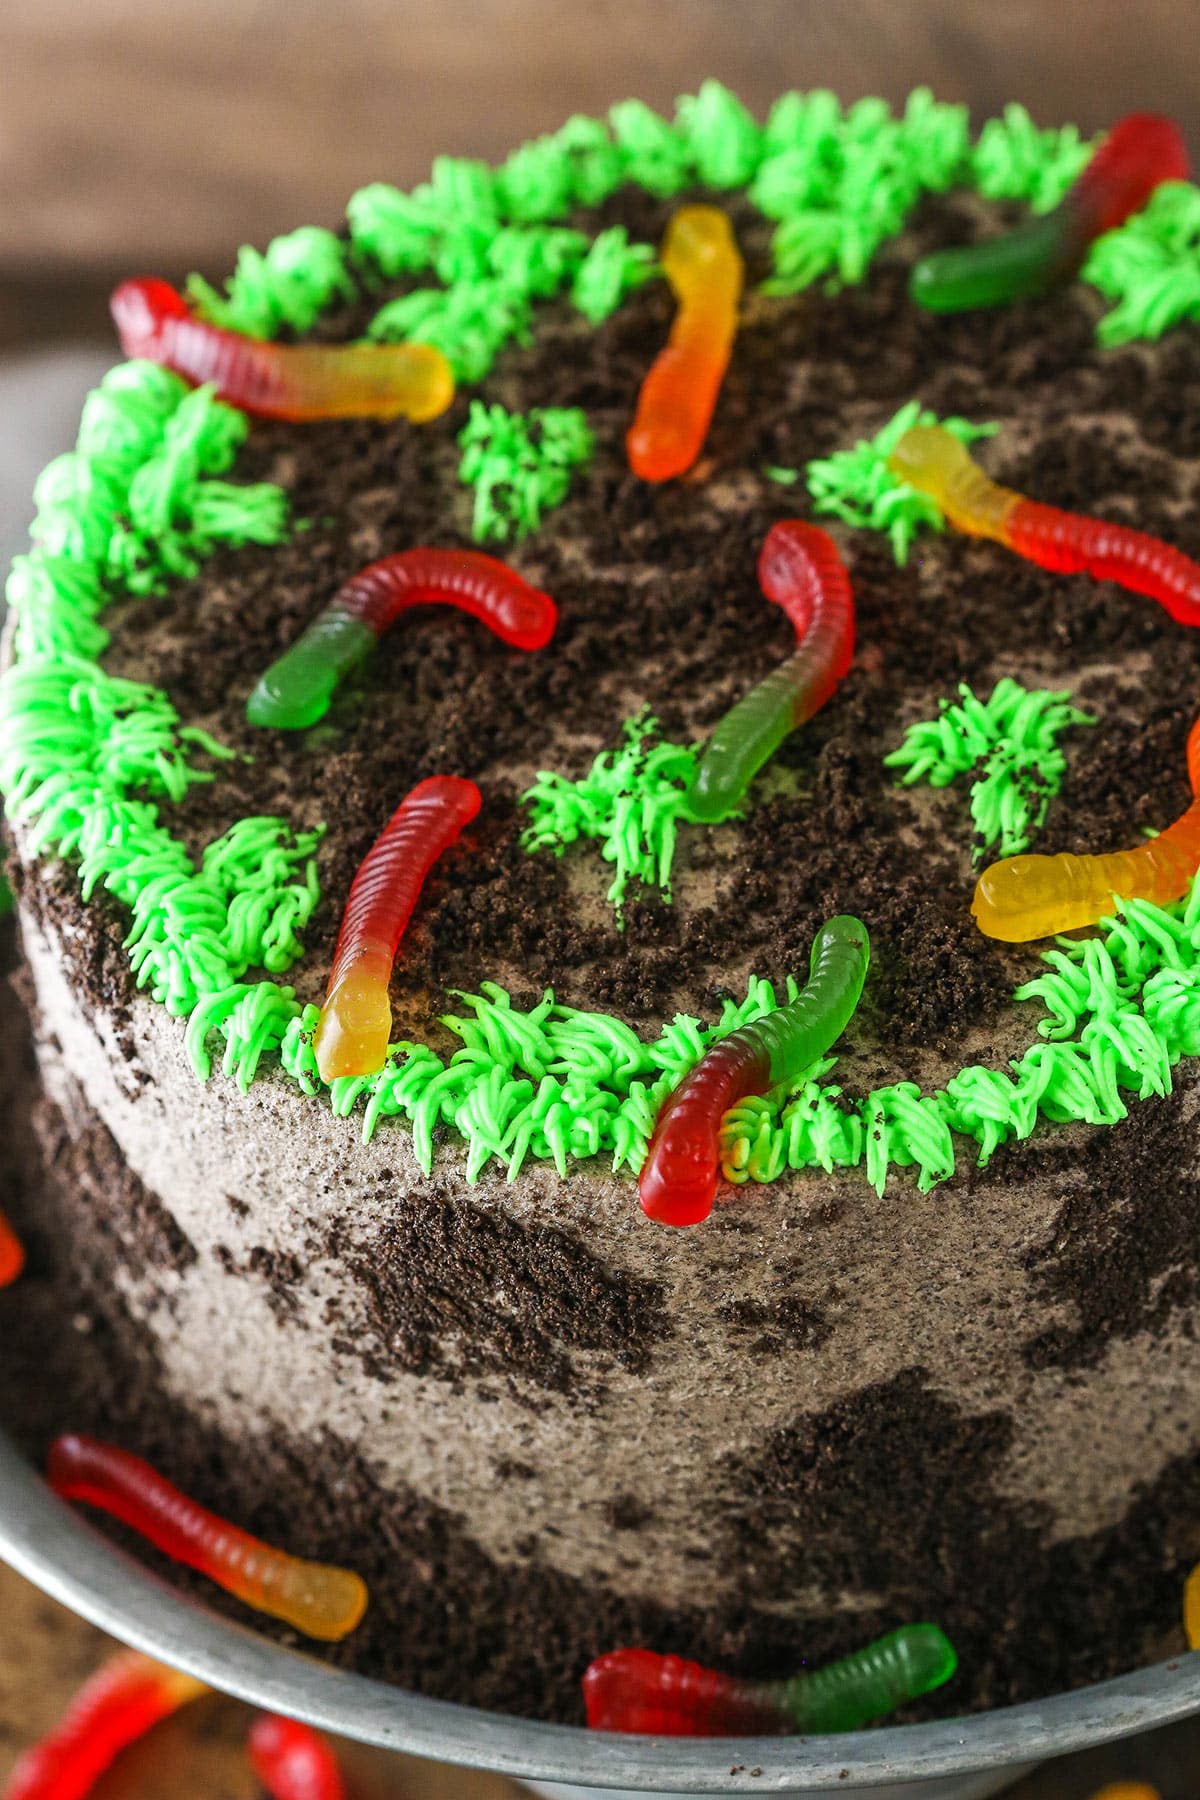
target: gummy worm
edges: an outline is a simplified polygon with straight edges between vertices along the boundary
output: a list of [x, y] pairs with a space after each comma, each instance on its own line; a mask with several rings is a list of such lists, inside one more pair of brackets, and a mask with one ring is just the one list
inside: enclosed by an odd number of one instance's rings
[[905, 482], [930, 496], [958, 531], [995, 540], [1041, 567], [1063, 574], [1085, 572], [1098, 580], [1109, 579], [1132, 592], [1154, 599], [1179, 623], [1200, 626], [1200, 565], [1159, 539], [1133, 529], [1038, 503], [992, 481], [957, 438], [940, 426], [916, 426], [901, 436], [888, 458], [888, 467]]
[[4, 1214], [0, 1211], [0, 1288], [10, 1285], [22, 1271], [25, 1259], [23, 1247]]
[[313, 1638], [339, 1641], [360, 1621], [367, 1602], [367, 1587], [356, 1573], [337, 1567], [301, 1559], [273, 1548], [214, 1515], [186, 1496], [143, 1460], [116, 1447], [74, 1433], [56, 1439], [50, 1449], [47, 1472], [50, 1487], [63, 1498], [82, 1501], [115, 1516], [173, 1559], [196, 1569], [252, 1608], [284, 1620]]
[[958, 1663], [953, 1647], [938, 1626], [922, 1623], [901, 1628], [821, 1670], [802, 1672], [786, 1680], [749, 1681], [731, 1677], [674, 1656], [663, 1656], [641, 1649], [620, 1649], [594, 1660], [582, 1678], [588, 1724], [592, 1729], [677, 1736], [813, 1734], [850, 1731], [948, 1682]]
[[699, 205], [681, 207], [671, 218], [664, 238], [661, 264], [679, 303], [667, 344], [655, 360], [641, 385], [635, 417], [626, 439], [629, 466], [643, 481], [659, 482], [681, 474], [695, 462], [704, 443], [733, 345], [744, 267], [726, 215], [717, 208]]
[[318, 1069], [324, 1080], [375, 1073], [385, 1062], [391, 1025], [389, 982], [397, 948], [430, 868], [478, 813], [482, 797], [472, 781], [439, 775], [418, 783], [402, 802], [356, 871], [342, 917], [327, 990], [313, 1042]]
[[1091, 1800], [1161, 1800], [1159, 1790], [1151, 1785], [1134, 1781], [1120, 1781], [1106, 1786], [1091, 1796]]
[[1040, 293], [1073, 277], [1082, 264], [1093, 241], [1141, 208], [1161, 182], [1187, 179], [1191, 165], [1178, 125], [1164, 116], [1146, 113], [1127, 115], [1115, 125], [1058, 206], [1044, 217], [1032, 219], [1006, 236], [971, 246], [936, 252], [918, 262], [910, 275], [909, 293], [916, 302], [935, 312], [951, 312], [982, 307]]
[[866, 927], [854, 917], [839, 914], [822, 927], [813, 944], [809, 980], [795, 1000], [758, 1020], [741, 1027], [709, 1048], [663, 1103], [638, 1184], [643, 1212], [659, 1222], [676, 1226], [695, 1224], [709, 1215], [715, 1197], [719, 1167], [719, 1129], [725, 1112], [744, 1098], [792, 1080], [836, 1042], [856, 1009], [868, 969], [869, 943]]
[[433, 346], [411, 344], [282, 345], [218, 328], [195, 317], [178, 291], [158, 278], [139, 278], [122, 282], [111, 295], [110, 307], [124, 355], [161, 364], [195, 384], [212, 383], [218, 397], [252, 415], [298, 421], [352, 417], [390, 419], [400, 415], [420, 423], [444, 413], [454, 397], [454, 379], [448, 360]]
[[117, 1653], [81, 1686], [58, 1725], [18, 1760], [3, 1791], [4, 1800], [82, 1800], [118, 1754], [179, 1707], [207, 1691], [202, 1683], [133, 1651]]
[[977, 883], [972, 910], [985, 935], [1011, 943], [1054, 935], [1095, 923], [1114, 912], [1114, 900], [1138, 898], [1163, 906], [1185, 895], [1200, 864], [1200, 716], [1191, 727], [1187, 747], [1188, 772], [1194, 798], [1187, 810], [1161, 833], [1130, 850], [1083, 856], [1061, 853], [1053, 856], [1019, 855], [995, 863], [983, 872]]
[[248, 1754], [255, 1776], [273, 1800], [345, 1800], [345, 1788], [335, 1756], [324, 1738], [309, 1726], [275, 1715], [264, 1714], [255, 1721], [248, 1736]]
[[370, 564], [345, 583], [301, 635], [262, 675], [249, 700], [246, 713], [251, 724], [291, 730], [307, 728], [325, 715], [341, 676], [370, 654], [381, 636], [411, 607], [438, 603], [455, 606], [483, 623], [511, 647], [533, 652], [548, 643], [558, 621], [555, 603], [502, 562], [477, 551], [421, 548], [398, 553]]
[[1200, 1563], [1191, 1572], [1185, 1585], [1184, 1596], [1184, 1626], [1189, 1650], [1200, 1650]]
[[758, 560], [758, 576], [765, 598], [781, 606], [796, 632], [798, 649], [728, 711], [714, 730], [686, 799], [687, 813], [697, 820], [712, 821], [728, 816], [741, 801], [753, 777], [789, 734], [823, 707], [846, 674], [853, 656], [855, 613], [851, 586], [833, 541], [825, 531], [795, 519], [777, 522], [766, 537]]

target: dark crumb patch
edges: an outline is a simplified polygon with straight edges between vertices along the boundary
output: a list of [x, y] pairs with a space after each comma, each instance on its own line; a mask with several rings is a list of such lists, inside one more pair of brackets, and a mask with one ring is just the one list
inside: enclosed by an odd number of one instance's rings
[[1087, 1366], [1100, 1360], [1109, 1341], [1160, 1329], [1195, 1304], [1200, 1288], [1195, 1248], [1200, 1241], [1200, 1180], [1178, 1173], [1180, 1143], [1194, 1137], [1194, 1124], [1184, 1115], [1189, 1097], [1179, 1089], [1169, 1097], [1136, 1103], [1136, 1122], [1068, 1147], [1049, 1139], [1041, 1144], [1037, 1166], [1055, 1178], [1064, 1197], [1046, 1241], [1029, 1252], [1026, 1265], [1035, 1273], [1035, 1291], [1068, 1307], [1074, 1321], [1040, 1333], [1025, 1345], [1025, 1356], [1033, 1368]]
[[298, 1289], [304, 1284], [305, 1266], [295, 1254], [260, 1245], [252, 1247], [240, 1262], [226, 1245], [216, 1245], [213, 1254], [227, 1274], [251, 1277], [265, 1284], [267, 1303], [276, 1319], [282, 1322], [294, 1317], [298, 1309]]
[[1045, 1548], [1046, 1518], [1038, 1506], [1014, 1506], [997, 1478], [1012, 1437], [1012, 1421], [998, 1412], [964, 1413], [943, 1398], [926, 1372], [915, 1368], [773, 1434], [760, 1454], [729, 1465], [723, 1486], [737, 1498], [720, 1505], [715, 1524], [741, 1556], [753, 1553], [756, 1597], [783, 1594], [831, 1581], [861, 1595], [863, 1606], [853, 1619], [774, 1622], [748, 1611], [734, 1652], [746, 1673], [775, 1673], [808, 1657], [816, 1664], [908, 1619], [931, 1618], [942, 1625], [959, 1651], [960, 1673], [950, 1686], [907, 1716], [995, 1706], [1113, 1676], [1137, 1660], [1135, 1648], [1177, 1633], [1180, 1584], [1200, 1548], [1193, 1501], [1200, 1457], [1180, 1458], [1138, 1495], [1118, 1527]]
[[[81, 1230], [87, 1237], [82, 1251], [97, 1268], [104, 1268], [111, 1283], [113, 1269], [124, 1266], [139, 1276], [149, 1267], [180, 1272], [196, 1261], [196, 1251], [186, 1233], [154, 1193], [127, 1168], [116, 1141], [97, 1116], [81, 1107], [69, 1126], [60, 1112], [43, 1100], [36, 1105], [35, 1120], [43, 1161], [53, 1182], [74, 1187], [87, 1203], [83, 1225], [73, 1227], [74, 1254], [79, 1254]], [[50, 1221], [35, 1220], [32, 1240], [40, 1250], [50, 1242]]]
[[497, 1457], [493, 1465], [497, 1479], [503, 1482], [512, 1480], [529, 1481], [536, 1479], [537, 1471], [532, 1465], [508, 1456]]
[[783, 1349], [805, 1348], [815, 1349], [827, 1341], [834, 1327], [822, 1309], [796, 1295], [787, 1293], [767, 1298], [747, 1297], [727, 1301], [718, 1306], [717, 1312], [738, 1336], [751, 1335], [751, 1351], [762, 1356], [771, 1356]]
[[615, 1496], [603, 1506], [604, 1514], [614, 1530], [625, 1532], [639, 1532], [652, 1523], [655, 1517], [654, 1510], [640, 1497], [631, 1493], [623, 1493]]
[[651, 1346], [665, 1335], [664, 1290], [658, 1282], [616, 1276], [574, 1237], [550, 1224], [520, 1223], [449, 1192], [435, 1180], [425, 1190], [395, 1198], [395, 1211], [366, 1251], [355, 1253], [351, 1263], [367, 1295], [366, 1328], [375, 1342], [366, 1350], [377, 1373], [401, 1369], [449, 1380], [484, 1371], [519, 1376], [554, 1391], [571, 1392], [580, 1379], [572, 1351], [596, 1352], [632, 1371], [644, 1369]]

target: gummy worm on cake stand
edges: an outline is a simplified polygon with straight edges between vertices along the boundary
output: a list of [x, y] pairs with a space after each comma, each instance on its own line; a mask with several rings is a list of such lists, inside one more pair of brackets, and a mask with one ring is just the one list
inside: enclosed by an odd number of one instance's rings
[[177, 1489], [142, 1459], [113, 1446], [79, 1434], [56, 1438], [49, 1453], [46, 1476], [53, 1491], [65, 1499], [81, 1501], [105, 1511], [137, 1531], [168, 1556], [195, 1569], [256, 1610], [280, 1618], [311, 1637], [327, 1641], [339, 1641], [359, 1622], [367, 1604], [367, 1587], [357, 1574], [339, 1567], [305, 1560], [275, 1549], [206, 1510]]
[[938, 1626], [923, 1623], [906, 1626], [823, 1668], [779, 1680], [751, 1681], [728, 1676], [675, 1656], [662, 1656], [643, 1649], [619, 1649], [595, 1659], [583, 1676], [583, 1693], [590, 1728], [664, 1736], [700, 1736], [814, 1734], [851, 1731], [944, 1684], [954, 1673], [958, 1662], [952, 1645]]
[[700, 455], [731, 353], [736, 330], [745, 267], [726, 215], [715, 207], [698, 205], [681, 207], [671, 218], [664, 237], [661, 264], [679, 304], [667, 341], [642, 382], [633, 423], [625, 439], [630, 470], [647, 482], [662, 482], [686, 471]]
[[352, 417], [390, 419], [402, 415], [417, 423], [431, 420], [447, 410], [454, 396], [454, 376], [447, 360], [435, 347], [419, 344], [281, 345], [216, 327], [197, 318], [178, 291], [159, 278], [136, 278], [119, 284], [109, 302], [124, 355], [159, 363], [195, 384], [211, 383], [218, 397], [249, 414], [299, 422]]
[[1140, 899], [1162, 906], [1183, 897], [1200, 867], [1200, 716], [1190, 730], [1187, 746], [1188, 772], [1194, 798], [1187, 810], [1161, 833], [1132, 849], [1091, 855], [1022, 855], [1006, 858], [985, 869], [977, 883], [972, 910], [983, 933], [1005, 942], [1023, 942], [1091, 925], [1112, 914], [1116, 900]]
[[1044, 217], [1032, 219], [1007, 235], [967, 247], [947, 249], [929, 255], [916, 264], [910, 276], [909, 293], [917, 303], [934, 312], [952, 312], [983, 307], [1041, 293], [1074, 277], [1094, 240], [1140, 209], [1161, 182], [1187, 179], [1191, 167], [1179, 127], [1169, 117], [1139, 112], [1118, 120], [1058, 206]]
[[314, 1053], [323, 1080], [375, 1073], [385, 1062], [391, 1026], [389, 982], [397, 948], [431, 867], [478, 813], [482, 797], [472, 781], [438, 775], [418, 783], [405, 798], [356, 871], [343, 912], [326, 995], [314, 1038]]
[[256, 1778], [273, 1800], [345, 1800], [346, 1789], [333, 1751], [323, 1737], [309, 1726], [274, 1714], [264, 1714], [255, 1721], [248, 1735], [247, 1744], [249, 1759]]
[[131, 1650], [117, 1653], [81, 1686], [59, 1723], [18, 1760], [3, 1791], [3, 1800], [82, 1800], [119, 1753], [184, 1704], [208, 1691], [204, 1684]]
[[714, 729], [686, 798], [685, 813], [695, 820], [710, 822], [727, 817], [741, 801], [752, 779], [790, 733], [826, 705], [849, 669], [854, 649], [855, 608], [849, 579], [832, 538], [819, 528], [797, 520], [784, 520], [771, 527], [758, 559], [758, 578], [765, 597], [783, 608], [796, 633], [797, 650], [729, 710]]
[[914, 426], [899, 439], [887, 460], [890, 470], [910, 486], [930, 496], [957, 531], [996, 540], [1033, 563], [1058, 573], [1086, 573], [1098, 580], [1109, 579], [1132, 592], [1154, 599], [1179, 623], [1200, 626], [1200, 565], [1150, 534], [1033, 501], [995, 482], [979, 467], [960, 440], [940, 426]]
[[247, 719], [256, 726], [293, 730], [304, 729], [322, 718], [343, 675], [371, 654], [382, 635], [411, 607], [435, 604], [451, 605], [482, 622], [509, 646], [530, 652], [546, 646], [558, 621], [555, 602], [499, 560], [476, 551], [416, 547], [369, 564], [347, 581], [292, 645], [263, 673], [247, 703]]
[[849, 915], [837, 915], [820, 929], [812, 947], [809, 980], [794, 1001], [758, 1020], [741, 1027], [707, 1049], [700, 1061], [664, 1100], [639, 1179], [639, 1197], [645, 1214], [658, 1222], [679, 1227], [698, 1223], [710, 1214], [716, 1192], [719, 1168], [718, 1136], [723, 1115], [739, 1101], [795, 1079], [838, 1039], [858, 1005], [869, 963], [869, 938], [864, 924]]
[[0, 1288], [10, 1285], [22, 1271], [25, 1259], [22, 1245], [4, 1214], [0, 1211]]

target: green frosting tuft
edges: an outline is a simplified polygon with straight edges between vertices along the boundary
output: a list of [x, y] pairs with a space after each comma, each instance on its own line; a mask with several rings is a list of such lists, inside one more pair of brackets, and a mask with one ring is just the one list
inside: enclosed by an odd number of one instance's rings
[[988, 119], [970, 153], [970, 178], [984, 198], [1026, 200], [1034, 213], [1045, 213], [1057, 206], [1092, 156], [1101, 139], [1083, 140], [1074, 124], [1045, 130], [1037, 128], [1024, 106], [1014, 103], [1007, 105], [1001, 118]]
[[670, 899], [670, 880], [678, 826], [697, 767], [696, 750], [657, 739], [657, 722], [647, 713], [625, 723], [622, 744], [616, 751], [599, 753], [585, 776], [576, 782], [550, 771], [540, 771], [535, 783], [522, 797], [532, 816], [522, 839], [527, 852], [549, 849], [558, 856], [581, 837], [600, 841], [602, 859], [614, 865], [616, 873], [606, 895], [623, 927], [622, 910], [629, 880], [657, 887]]
[[262, 253], [247, 245], [240, 249], [234, 274], [226, 282], [223, 296], [196, 273], [189, 276], [185, 290], [200, 316], [217, 326], [260, 339], [274, 339], [283, 328], [299, 334], [308, 331], [323, 311], [335, 303], [352, 300], [358, 290], [346, 266], [346, 246], [333, 232], [317, 227], [304, 227], [273, 240]]
[[770, 1181], [786, 1170], [866, 1166], [867, 1177], [881, 1194], [891, 1167], [914, 1167], [922, 1192], [955, 1172], [955, 1137], [972, 1139], [982, 1168], [1001, 1143], [1029, 1138], [1040, 1118], [1054, 1123], [1116, 1124], [1128, 1115], [1124, 1095], [1166, 1095], [1172, 1090], [1172, 1069], [1181, 1057], [1200, 1054], [1200, 885], [1198, 878], [1185, 902], [1163, 909], [1142, 901], [1124, 902], [1095, 938], [1062, 940], [1042, 957], [1048, 972], [1016, 989], [1017, 1002], [1041, 1001], [1047, 1012], [1036, 1043], [1002, 1070], [971, 1064], [930, 1095], [909, 1081], [877, 1089], [858, 1102], [848, 1101], [840, 1086], [825, 1082], [835, 1059], [817, 1064], [791, 1093], [749, 1100], [725, 1115], [721, 1136], [723, 1173], [732, 1181]]
[[176, 802], [233, 755], [201, 728], [184, 726], [164, 692], [105, 673], [97, 661], [108, 640], [99, 617], [112, 591], [158, 592], [171, 574], [191, 574], [218, 544], [272, 543], [286, 534], [286, 496], [272, 485], [238, 486], [212, 478], [228, 468], [248, 428], [244, 416], [149, 363], [129, 363], [112, 370], [85, 403], [76, 450], [49, 465], [37, 482], [33, 551], [15, 562], [6, 593], [16, 616], [16, 661], [0, 685], [0, 785], [10, 818], [27, 829], [29, 849], [76, 862], [84, 900], [102, 886], [128, 908], [133, 918], [126, 946], [135, 979], [175, 1013], [188, 1012], [202, 994], [225, 988], [251, 966], [282, 970], [301, 953], [297, 935], [316, 905], [315, 833], [292, 836], [278, 819], [245, 819], [206, 848], [197, 871], [184, 844], [160, 823], [156, 801]]
[[940, 425], [965, 443], [994, 434], [1000, 428], [995, 424], [976, 425], [957, 417], [941, 419], [912, 399], [871, 439], [858, 441], [853, 449], [807, 463], [805, 475], [816, 513], [834, 516], [851, 525], [868, 527], [888, 534], [897, 565], [905, 565], [914, 536], [923, 528], [943, 531], [946, 518], [933, 499], [897, 477], [887, 465], [887, 458], [904, 433], [916, 426]]
[[834, 286], [861, 282], [880, 244], [900, 232], [922, 192], [946, 190], [964, 171], [968, 139], [967, 108], [937, 103], [926, 88], [911, 93], [903, 116], [895, 119], [884, 101], [864, 98], [843, 113], [835, 96], [823, 90], [784, 96], [774, 107], [766, 129], [767, 151], [749, 190], [751, 201], [766, 215], [779, 221], [772, 242], [774, 273], [763, 289], [770, 294], [795, 294], [824, 276]]
[[594, 327], [611, 315], [629, 292], [656, 273], [655, 252], [650, 245], [629, 242], [626, 228], [615, 225], [596, 237], [575, 273], [570, 292], [571, 303]]
[[544, 512], [561, 504], [568, 492], [573, 468], [588, 463], [593, 451], [593, 436], [579, 408], [534, 408], [526, 415], [508, 412], [502, 405], [472, 401], [468, 421], [456, 440], [464, 452], [459, 467], [459, 478], [476, 489], [471, 533], [477, 541], [520, 539], [539, 527]]
[[1095, 724], [1095, 717], [1070, 706], [1068, 693], [1027, 689], [1010, 677], [1000, 679], [986, 703], [979, 700], [967, 684], [959, 684], [960, 703], [940, 702], [939, 718], [910, 726], [900, 747], [884, 758], [885, 766], [903, 771], [899, 781], [906, 787], [923, 781], [934, 788], [946, 787], [963, 774], [973, 775], [970, 808], [976, 831], [975, 860], [997, 847], [1002, 858], [1022, 853], [1044, 821], [1051, 800], [1060, 793], [1067, 760], [1057, 741], [1062, 732], [1074, 726]]
[[1157, 188], [1145, 208], [1116, 229], [1095, 241], [1081, 276], [1118, 304], [1100, 319], [1096, 332], [1101, 343], [1112, 346], [1138, 338], [1156, 339], [1179, 322], [1200, 320], [1200, 189], [1190, 182], [1171, 182]]

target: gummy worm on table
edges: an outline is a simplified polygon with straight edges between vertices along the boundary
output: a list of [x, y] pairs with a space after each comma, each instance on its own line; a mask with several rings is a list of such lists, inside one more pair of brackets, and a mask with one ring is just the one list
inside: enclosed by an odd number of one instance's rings
[[251, 1607], [286, 1621], [311, 1637], [337, 1642], [359, 1622], [367, 1603], [367, 1589], [359, 1576], [342, 1568], [301, 1559], [271, 1547], [206, 1510], [177, 1489], [147, 1463], [130, 1453], [82, 1435], [61, 1435], [51, 1446], [47, 1467], [49, 1486], [64, 1499], [83, 1501], [121, 1520], [174, 1560], [196, 1569]]

